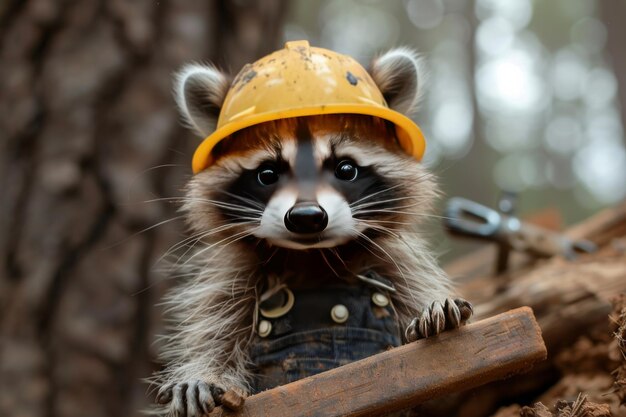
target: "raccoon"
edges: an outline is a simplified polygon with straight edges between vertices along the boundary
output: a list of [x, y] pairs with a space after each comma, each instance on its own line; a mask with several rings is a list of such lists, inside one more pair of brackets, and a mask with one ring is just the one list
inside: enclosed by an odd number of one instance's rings
[[[427, 246], [422, 229], [438, 195], [435, 177], [400, 147], [394, 124], [371, 114], [316, 114], [265, 121], [234, 132], [211, 149], [211, 164], [190, 178], [182, 205], [191, 232], [189, 250], [180, 262], [184, 276], [165, 301], [172, 324], [162, 356], [167, 366], [152, 381], [159, 387], [157, 415], [201, 417], [218, 405], [225, 390], [234, 390], [244, 396], [366, 356], [399, 344], [429, 337], [464, 324], [473, 313], [469, 302], [455, 297], [450, 281]], [[226, 95], [238, 82], [212, 66], [191, 64], [177, 74], [175, 92], [180, 111], [186, 123], [204, 138], [214, 131]], [[412, 50], [399, 47], [379, 56], [369, 66], [369, 74], [390, 108], [409, 116], [416, 110], [421, 85], [420, 60]], [[342, 340], [350, 348], [340, 354], [335, 344], [329, 353], [312, 352], [324, 341]], [[314, 364], [301, 365], [313, 356]]]

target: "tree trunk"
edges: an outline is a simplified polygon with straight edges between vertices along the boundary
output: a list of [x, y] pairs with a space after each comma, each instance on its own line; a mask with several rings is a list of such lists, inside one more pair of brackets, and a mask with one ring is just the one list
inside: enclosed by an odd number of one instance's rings
[[267, 0], [248, 6], [245, 1], [63, 0], [5, 0], [0, 6], [0, 179], [3, 193], [0, 207], [0, 415], [20, 417], [132, 416], [148, 405], [146, 386], [139, 381], [156, 370], [154, 336], [162, 330], [160, 311], [155, 306], [167, 285], [155, 267], [160, 256], [183, 236], [175, 205], [150, 199], [176, 196], [190, 174], [191, 153], [199, 141], [180, 127], [171, 94], [171, 73], [187, 60], [214, 60], [233, 70], [278, 46], [280, 23], [287, 3], [283, 0]]
[[618, 99], [621, 110], [622, 125], [626, 127], [626, 51], [624, 47], [623, 42], [626, 37], [626, 3], [620, 0], [608, 0], [597, 3], [601, 10], [601, 15], [606, 26], [608, 35], [607, 40], [607, 50], [614, 73], [617, 79], [618, 91]]

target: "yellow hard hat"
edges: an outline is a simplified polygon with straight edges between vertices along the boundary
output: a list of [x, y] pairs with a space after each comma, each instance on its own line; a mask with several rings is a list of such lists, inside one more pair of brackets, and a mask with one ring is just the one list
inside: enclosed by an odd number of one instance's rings
[[381, 92], [365, 69], [351, 57], [322, 48], [310, 47], [307, 41], [286, 42], [284, 48], [262, 58], [252, 64], [247, 64], [235, 78], [225, 98], [219, 117], [216, 130], [201, 143], [195, 152], [192, 164], [193, 172], [198, 173], [212, 164], [211, 151], [217, 143], [239, 130], [261, 123], [284, 118], [328, 114], [362, 114], [382, 118], [395, 124], [398, 140], [403, 149], [418, 160], [422, 158], [425, 148], [425, 139], [419, 127], [408, 117], [389, 108]]

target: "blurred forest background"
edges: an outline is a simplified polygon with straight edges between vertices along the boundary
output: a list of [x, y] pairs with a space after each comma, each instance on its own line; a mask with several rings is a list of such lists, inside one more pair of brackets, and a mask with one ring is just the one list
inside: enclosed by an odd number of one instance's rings
[[[430, 75], [419, 121], [429, 142], [425, 162], [440, 176], [446, 196], [461, 195], [494, 206], [502, 189], [519, 193], [518, 213], [523, 216], [550, 205], [557, 208], [569, 224], [626, 197], [626, 155], [623, 124], [626, 118], [626, 3], [619, 0], [392, 0], [227, 0], [221, 1], [165, 0], [3, 0], [0, 4], [0, 247], [0, 415], [15, 417], [133, 416], [150, 402], [141, 380], [157, 369], [155, 335], [163, 332], [158, 302], [168, 285], [158, 267], [160, 257], [185, 234], [174, 203], [158, 199], [179, 196], [190, 172], [190, 157], [199, 140], [180, 126], [171, 94], [171, 73], [187, 61], [211, 61], [236, 73], [242, 65], [280, 47], [285, 40], [309, 39], [312, 44], [352, 55], [366, 65], [375, 53], [398, 44], [416, 47], [423, 53]], [[437, 250], [448, 260], [474, 246], [450, 241], [434, 222], [432, 231]]]

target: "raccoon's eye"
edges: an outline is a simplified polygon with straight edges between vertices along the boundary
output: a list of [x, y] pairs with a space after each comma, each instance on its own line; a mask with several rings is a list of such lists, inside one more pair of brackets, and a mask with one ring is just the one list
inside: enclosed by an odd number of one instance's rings
[[339, 179], [346, 181], [352, 181], [356, 179], [358, 175], [358, 170], [355, 163], [350, 160], [342, 160], [337, 166], [335, 170], [335, 176]]
[[271, 185], [277, 182], [279, 178], [279, 176], [275, 168], [270, 166], [262, 166], [258, 171], [257, 175], [257, 179], [260, 184], [266, 186]]

